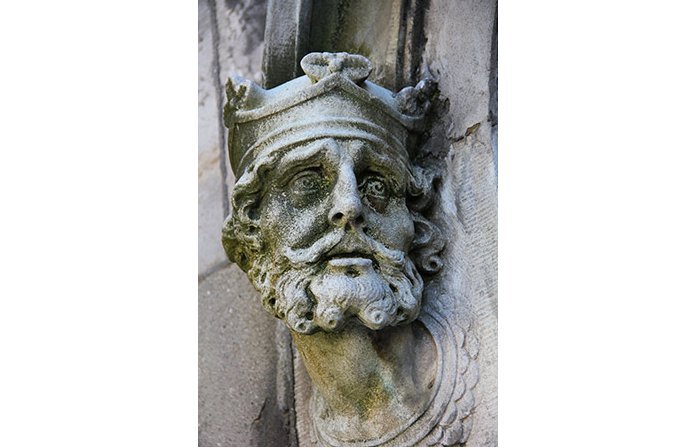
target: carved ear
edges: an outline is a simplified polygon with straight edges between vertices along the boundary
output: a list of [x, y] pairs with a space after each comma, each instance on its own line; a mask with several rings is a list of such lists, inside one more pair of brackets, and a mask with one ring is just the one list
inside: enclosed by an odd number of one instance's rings
[[311, 80], [314, 83], [334, 73], [340, 73], [350, 79], [357, 84], [364, 82], [368, 77], [372, 70], [372, 66], [369, 60], [363, 56], [345, 53], [310, 53], [301, 60], [301, 67], [306, 74]]

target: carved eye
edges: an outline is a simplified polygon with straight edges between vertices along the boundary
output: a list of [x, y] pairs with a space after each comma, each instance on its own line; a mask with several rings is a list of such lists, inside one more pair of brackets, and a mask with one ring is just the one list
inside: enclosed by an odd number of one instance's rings
[[305, 170], [295, 175], [288, 184], [288, 189], [297, 206], [305, 205], [306, 200], [312, 199], [322, 192], [325, 186], [324, 178], [319, 170], [315, 169], [308, 169], [310, 170]]
[[371, 176], [365, 179], [360, 186], [361, 191], [364, 198], [376, 211], [383, 212], [387, 205], [389, 198], [389, 191], [386, 182], [380, 177]]
[[313, 171], [306, 171], [301, 173], [294, 178], [292, 182], [292, 189], [298, 192], [311, 192], [316, 189], [319, 185], [321, 181], [321, 177], [317, 172]]

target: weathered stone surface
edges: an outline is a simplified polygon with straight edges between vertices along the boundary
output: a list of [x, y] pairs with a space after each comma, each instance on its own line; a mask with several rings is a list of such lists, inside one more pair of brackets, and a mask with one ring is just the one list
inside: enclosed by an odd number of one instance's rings
[[[262, 67], [263, 47], [267, 4], [265, 0], [209, 0], [215, 5], [216, 29], [215, 43], [218, 52], [219, 68], [219, 80], [220, 94], [224, 95], [222, 88], [229, 76], [237, 75], [250, 79], [258, 83], [263, 82]], [[226, 171], [225, 178], [227, 192], [231, 191], [235, 181], [229, 162], [225, 156]], [[227, 147], [227, 136], [224, 135], [224, 147]]]
[[439, 207], [448, 233], [449, 244], [444, 255], [444, 276], [442, 286], [452, 294], [466, 295], [469, 307], [457, 309], [464, 319], [473, 321], [466, 340], [477, 367], [477, 372], [469, 367], [466, 376], [477, 382], [474, 392], [475, 406], [472, 432], [467, 442], [467, 446], [489, 446], [497, 444], [497, 185], [491, 128], [488, 120], [491, 96], [490, 86], [497, 87], [490, 77], [492, 39], [496, 8], [496, 1], [448, 1], [432, 2], [426, 16], [426, 34], [427, 40], [423, 62], [423, 71], [431, 73], [437, 78], [442, 97], [447, 98], [449, 103], [448, 111], [440, 124], [445, 135], [443, 143], [447, 163]]
[[263, 59], [264, 87], [268, 89], [275, 87], [289, 80], [301, 75], [299, 61], [309, 51], [308, 44], [310, 32], [310, 23], [313, 5], [311, 0], [269, 0], [266, 22], [264, 52]]
[[289, 445], [288, 422], [288, 411], [277, 398], [277, 351], [275, 339], [276, 323], [261, 307], [258, 296], [237, 266], [231, 265], [212, 274], [199, 283], [199, 446], [285, 446]]
[[218, 35], [217, 44], [220, 62], [221, 85], [223, 85], [228, 76], [234, 73], [253, 80], [258, 83], [262, 83], [262, 61], [266, 11], [267, 6], [265, 0], [211, 0], [215, 5]]
[[258, 295], [237, 267], [230, 266], [221, 244], [221, 228], [228, 206], [228, 187], [235, 181], [227, 157], [225, 137], [222, 131], [222, 111], [223, 81], [230, 73], [238, 73], [261, 80], [261, 45], [264, 26], [265, 1], [226, 2], [199, 0], [199, 275], [203, 278], [199, 290], [199, 444], [203, 446], [289, 445], [289, 410], [277, 385], [276, 324], [260, 309]]
[[486, 120], [488, 116], [490, 95], [489, 90], [491, 55], [491, 41], [495, 15], [496, 2], [471, 0], [463, 1], [447, 0], [431, 3], [426, 15], [426, 42], [423, 59], [424, 69], [436, 77], [439, 83], [439, 87], [450, 103], [449, 114], [453, 124], [452, 128], [448, 129], [448, 136], [454, 140], [465, 136], [467, 129]]
[[199, 156], [198, 183], [199, 201], [199, 246], [198, 267], [199, 275], [205, 275], [229, 262], [220, 243], [221, 224], [229, 209], [228, 194], [235, 180], [227, 160], [226, 137], [222, 131], [223, 84], [226, 78], [234, 73], [261, 81], [261, 61], [266, 3], [262, 1], [227, 2], [220, 0], [199, 0], [199, 130], [198, 134]]
[[[439, 281], [440, 291], [458, 299], [446, 305], [456, 319], [463, 322], [463, 332], [456, 340], [466, 348], [469, 357], [455, 367], [456, 387], [464, 392], [454, 409], [449, 408], [447, 417], [424, 442], [460, 443], [467, 437], [467, 446], [491, 446], [497, 443], [497, 216], [496, 156], [492, 149], [496, 142], [496, 78], [491, 77], [493, 27], [496, 7], [495, 1], [446, 1], [429, 3], [429, 9], [424, 13], [426, 42], [420, 68], [421, 76], [432, 75], [438, 80], [443, 103], [438, 104], [440, 114], [428, 146], [431, 155], [441, 159], [445, 168], [435, 213], [439, 224], [446, 230], [449, 243], [444, 254], [444, 269]], [[274, 346], [276, 327], [259, 306], [258, 297], [238, 268], [229, 267], [208, 277], [201, 283], [200, 340], [200, 445], [286, 445], [293, 442], [288, 426], [293, 417], [279, 410], [285, 406], [293, 408], [287, 389], [295, 386], [297, 398], [307, 405], [311, 386], [302, 363], [296, 360], [296, 369], [289, 368], [288, 359], [280, 370], [276, 368], [278, 352], [284, 357], [289, 353]], [[218, 73], [220, 84], [229, 75], [236, 73], [260, 83], [265, 4], [253, 1], [227, 2], [213, 0], [205, 4], [215, 6], [214, 44], [220, 51]], [[391, 57], [387, 27], [364, 34], [347, 34], [347, 30], [338, 30], [333, 38], [344, 36], [338, 42], [351, 42], [354, 38], [375, 49], [363, 48], [360, 52], [379, 51]], [[234, 178], [226, 159], [226, 170], [216, 179], [200, 175], [200, 183], [213, 199], [215, 184], [231, 192]], [[242, 296], [249, 296], [239, 311], [244, 317], [234, 332], [225, 326], [226, 299], [232, 303], [243, 302]], [[307, 434], [312, 430], [309, 416], [304, 408], [298, 410], [298, 430], [301, 443], [318, 443]], [[200, 166], [221, 163], [219, 150], [219, 159], [200, 157]], [[263, 429], [283, 428], [270, 436], [262, 430], [263, 422], [272, 422]], [[220, 233], [218, 228], [209, 237], [212, 244], [218, 245]], [[463, 418], [463, 411], [468, 414], [465, 427], [453, 424]], [[388, 58], [379, 62], [387, 67], [398, 64]], [[344, 11], [344, 19], [358, 16], [350, 9]], [[290, 371], [296, 378], [292, 386], [287, 377]], [[206, 290], [218, 295], [215, 301], [206, 295]], [[244, 399], [236, 401], [228, 394], [233, 392]], [[222, 291], [227, 288], [234, 292], [233, 298]], [[403, 66], [403, 72], [402, 79], [410, 78]], [[420, 3], [403, 2], [411, 8]], [[335, 52], [347, 48], [326, 48]], [[221, 200], [221, 211], [228, 206]], [[249, 350], [251, 356], [239, 358]], [[463, 298], [463, 306], [456, 305]]]
[[314, 2], [309, 51], [342, 51], [361, 54], [374, 62], [375, 68], [370, 79], [379, 84], [396, 91], [403, 87], [402, 80], [397, 80], [397, 74], [401, 72], [396, 61], [398, 54], [397, 44], [401, 26], [401, 11], [403, 2], [399, 0], [389, 1], [355, 0], [332, 0], [323, 2]]
[[[287, 325], [312, 383], [313, 395], [296, 396], [295, 409], [307, 408], [313, 434], [323, 446], [413, 446], [421, 443], [455, 445], [466, 441], [473, 425], [474, 389], [478, 379], [475, 326], [465, 342], [473, 320], [473, 299], [459, 288], [444, 294], [439, 286], [440, 254], [445, 244], [440, 228], [429, 219], [437, 169], [414, 163], [411, 133], [420, 134], [435, 91], [435, 84], [427, 79], [396, 94], [367, 80], [372, 65], [364, 56], [341, 53], [309, 53], [300, 63], [306, 75], [267, 91], [249, 80], [237, 78], [226, 83], [225, 125], [230, 131], [232, 167], [239, 178], [232, 192], [232, 211], [223, 230], [223, 244], [229, 257], [247, 272], [252, 284], [261, 294], [264, 308]], [[302, 444], [309, 434], [298, 433]]]
[[224, 208], [226, 202], [221, 161], [220, 104], [220, 89], [215, 73], [216, 56], [213, 43], [212, 14], [207, 1], [199, 0], [199, 30], [198, 39], [199, 50], [198, 71], [199, 75], [198, 84], [198, 183], [198, 271], [201, 275], [226, 262], [227, 258], [220, 244], [220, 224], [224, 218]]

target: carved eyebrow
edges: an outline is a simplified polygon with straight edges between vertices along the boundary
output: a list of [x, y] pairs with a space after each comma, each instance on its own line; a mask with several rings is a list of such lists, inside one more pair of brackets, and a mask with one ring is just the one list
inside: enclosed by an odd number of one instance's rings
[[370, 146], [363, 152], [363, 165], [370, 171], [374, 171], [383, 176], [389, 183], [393, 192], [400, 193], [404, 191], [406, 187], [407, 177], [407, 169], [402, 162], [390, 158], [382, 154]]
[[294, 148], [287, 152], [278, 163], [275, 169], [277, 177], [280, 181], [284, 181], [287, 176], [292, 172], [294, 168], [312, 163], [323, 157], [333, 160], [339, 160], [339, 146], [333, 139], [326, 139], [307, 146]]

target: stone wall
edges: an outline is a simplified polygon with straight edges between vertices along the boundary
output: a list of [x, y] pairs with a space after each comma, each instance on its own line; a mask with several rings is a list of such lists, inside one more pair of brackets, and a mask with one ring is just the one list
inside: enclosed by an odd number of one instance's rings
[[[199, 388], [199, 444], [216, 446], [296, 444], [292, 394], [288, 389], [293, 367], [287, 360], [288, 343], [272, 318], [262, 310], [257, 295], [242, 272], [226, 260], [220, 241], [220, 229], [228, 208], [228, 192], [234, 180], [228, 163], [221, 117], [223, 83], [227, 76], [236, 73], [262, 84], [262, 59], [266, 5], [264, 1], [211, 1], [199, 1]], [[441, 288], [448, 293], [463, 298], [462, 318], [471, 322], [468, 332], [469, 350], [476, 360], [477, 369], [469, 369], [476, 403], [469, 446], [497, 445], [497, 182], [496, 138], [497, 134], [496, 81], [496, 1], [445, 1], [415, 2], [416, 7], [424, 8], [424, 44], [419, 65], [419, 75], [437, 78], [443, 100], [442, 111], [427, 148], [443, 162], [445, 168], [437, 214], [448, 234]]]
[[223, 92], [222, 86], [229, 75], [235, 73], [260, 83], [262, 79], [261, 69], [266, 5], [264, 1], [247, 0], [243, 1], [199, 0], [199, 138], [199, 276], [204, 276], [228, 263], [220, 243], [221, 224], [228, 211], [228, 192], [235, 179], [228, 163], [222, 119]]
[[497, 110], [491, 111], [491, 97], [497, 91], [489, 92], [493, 83], [490, 69], [492, 58], [492, 39], [496, 12], [494, 2], [460, 1], [433, 2], [426, 16], [426, 45], [423, 60], [423, 70], [428, 71], [437, 78], [442, 96], [448, 99], [448, 112], [443, 120], [446, 139], [438, 149], [446, 149], [446, 172], [441, 197], [441, 211], [450, 242], [446, 248], [443, 287], [453, 295], [465, 295], [468, 306], [462, 309], [463, 317], [473, 323], [468, 335], [480, 346], [469, 350], [476, 360], [479, 369], [477, 383], [474, 392], [476, 403], [472, 433], [468, 441], [468, 446], [491, 446], [497, 443], [497, 182], [495, 171], [496, 161], [490, 120]]
[[262, 83], [261, 65], [266, 5], [263, 1], [213, 1], [199, 0], [199, 263], [199, 446], [288, 445], [288, 426], [277, 406], [276, 391], [277, 352], [275, 348], [275, 321], [259, 307], [258, 296], [241, 270], [227, 260], [221, 244], [221, 226], [229, 208], [228, 192], [235, 181], [228, 160], [222, 121], [223, 84], [228, 75], [236, 73]]

